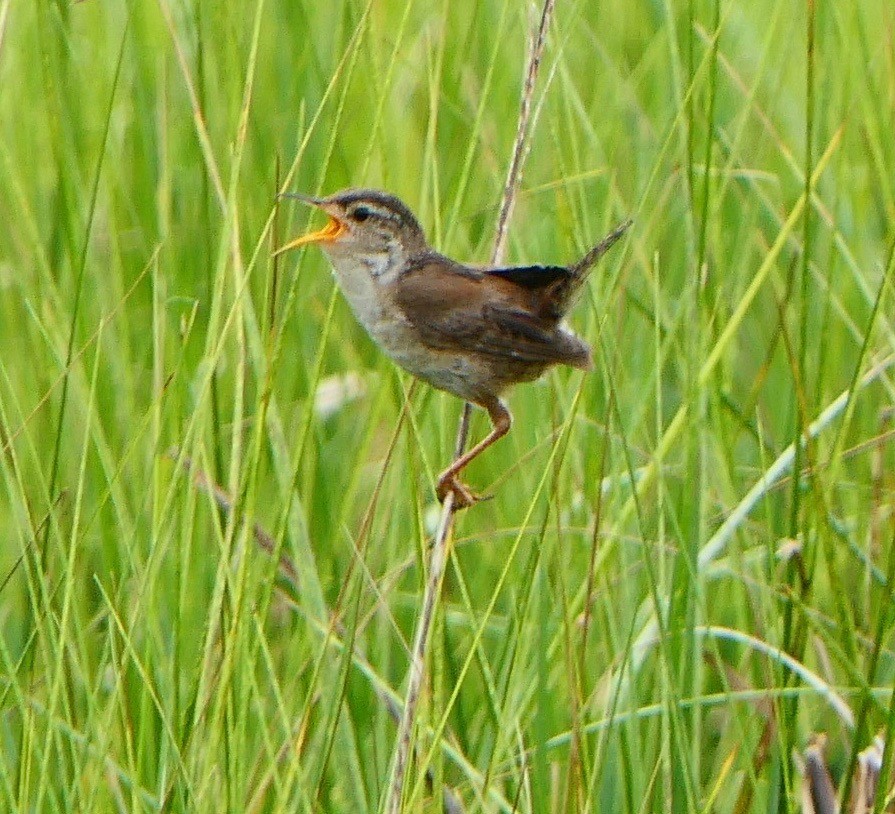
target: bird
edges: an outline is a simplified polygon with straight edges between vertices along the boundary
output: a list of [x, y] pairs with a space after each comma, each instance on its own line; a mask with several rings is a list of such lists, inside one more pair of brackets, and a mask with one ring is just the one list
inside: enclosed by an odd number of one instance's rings
[[433, 386], [486, 410], [492, 423], [492, 432], [449, 465], [437, 478], [436, 495], [441, 502], [453, 492], [455, 509], [466, 508], [483, 499], [459, 479], [460, 472], [474, 459], [511, 430], [512, 416], [502, 396], [511, 385], [536, 379], [551, 366], [561, 364], [586, 370], [593, 366], [589, 346], [562, 322], [592, 267], [626, 233], [632, 221], [623, 221], [575, 263], [567, 265], [476, 266], [458, 262], [433, 249], [412, 210], [395, 195], [377, 189], [349, 188], [322, 198], [289, 191], [281, 195], [322, 210], [329, 217], [325, 226], [284, 244], [275, 255], [314, 243], [327, 255], [339, 286], [357, 319], [383, 351], [404, 370]]

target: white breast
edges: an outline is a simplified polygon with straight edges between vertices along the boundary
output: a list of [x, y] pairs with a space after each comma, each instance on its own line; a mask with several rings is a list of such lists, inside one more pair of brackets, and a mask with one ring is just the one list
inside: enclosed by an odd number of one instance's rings
[[462, 355], [428, 349], [421, 344], [412, 327], [398, 311], [386, 303], [383, 291], [390, 266], [386, 257], [382, 258], [383, 268], [372, 268], [358, 264], [353, 257], [339, 256], [333, 252], [328, 252], [340, 287], [357, 319], [387, 355], [405, 370], [440, 389], [448, 391], [467, 399], [473, 399], [481, 389], [481, 372]]

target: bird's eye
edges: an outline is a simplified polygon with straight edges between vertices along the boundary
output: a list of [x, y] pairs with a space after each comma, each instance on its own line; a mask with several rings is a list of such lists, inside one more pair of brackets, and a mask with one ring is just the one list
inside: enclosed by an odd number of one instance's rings
[[352, 213], [352, 218], [358, 222], [364, 222], [373, 215], [372, 211], [365, 206], [362, 205], [355, 208]]

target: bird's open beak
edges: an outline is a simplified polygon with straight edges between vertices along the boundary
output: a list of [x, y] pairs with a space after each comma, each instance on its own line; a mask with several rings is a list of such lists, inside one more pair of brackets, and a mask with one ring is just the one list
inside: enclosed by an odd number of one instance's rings
[[322, 228], [299, 237], [282, 246], [274, 252], [274, 256], [307, 244], [335, 240], [346, 230], [343, 222], [327, 208], [325, 202], [321, 199], [297, 193], [283, 193], [280, 197], [293, 198], [325, 210], [329, 217], [328, 223]]

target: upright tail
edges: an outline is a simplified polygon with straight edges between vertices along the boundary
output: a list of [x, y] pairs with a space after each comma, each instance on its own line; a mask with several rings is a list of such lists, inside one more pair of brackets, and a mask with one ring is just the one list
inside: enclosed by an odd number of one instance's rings
[[547, 303], [551, 315], [558, 319], [565, 315], [575, 300], [585, 280], [590, 269], [624, 234], [632, 224], [632, 220], [629, 219], [615, 227], [603, 240], [586, 253], [581, 260], [567, 268], [567, 274], [557, 282]]
[[572, 266], [571, 270], [575, 276], [582, 276], [620, 239], [633, 223], [630, 218], [617, 226], [601, 241], [589, 251], [585, 255], [579, 262]]

